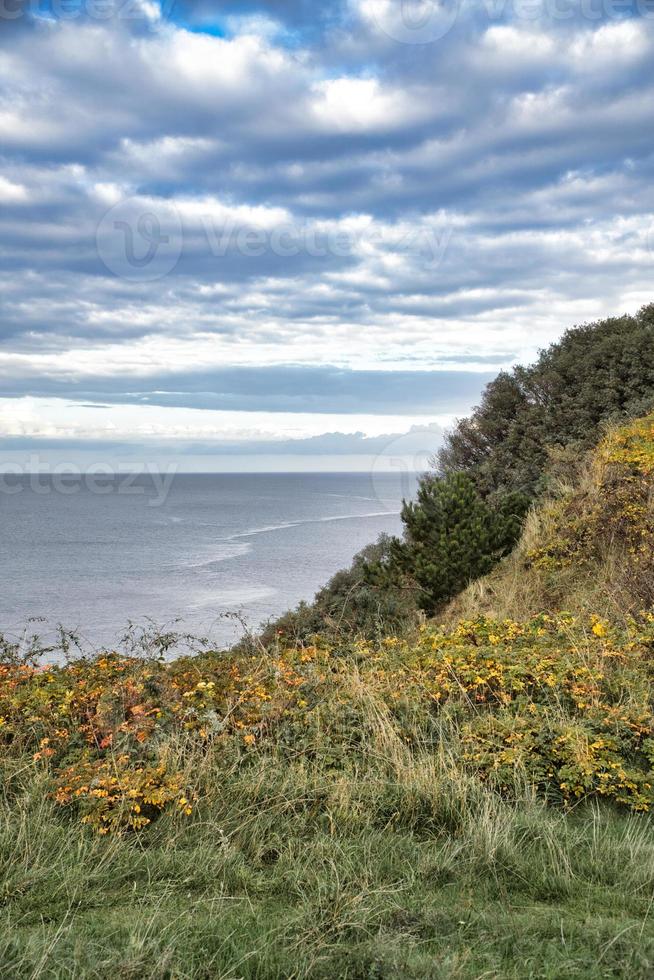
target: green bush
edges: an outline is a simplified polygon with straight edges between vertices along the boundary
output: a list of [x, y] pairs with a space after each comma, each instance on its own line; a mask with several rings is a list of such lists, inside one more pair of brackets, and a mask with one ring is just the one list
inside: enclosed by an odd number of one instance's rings
[[371, 579], [380, 583], [397, 583], [403, 575], [416, 586], [418, 603], [424, 611], [432, 615], [441, 604], [454, 596], [471, 580], [488, 572], [496, 560], [513, 546], [520, 532], [526, 501], [517, 494], [506, 495], [499, 504], [489, 504], [481, 498], [471, 477], [463, 473], [453, 473], [441, 478], [431, 477], [422, 481], [415, 502], [405, 502], [402, 512], [405, 534], [404, 540], [392, 539], [387, 560], [370, 568]]
[[368, 546], [355, 556], [350, 567], [337, 572], [327, 584], [316, 595], [312, 603], [303, 602], [265, 627], [260, 638], [264, 645], [272, 643], [278, 638], [284, 642], [307, 643], [318, 633], [334, 638], [341, 637], [348, 638], [357, 634], [373, 637], [403, 630], [416, 617], [415, 588], [406, 585], [399, 577], [376, 579], [369, 574], [370, 568], [386, 567], [390, 559], [394, 539], [382, 534], [378, 541]]
[[511, 373], [503, 372], [487, 386], [480, 404], [469, 418], [459, 421], [448, 435], [438, 458], [440, 472], [465, 471], [471, 475], [483, 496], [515, 490], [535, 497], [544, 487], [551, 447], [575, 446], [584, 451], [597, 442], [604, 424], [644, 414], [654, 403], [654, 304], [649, 304], [636, 315], [607, 319], [568, 330], [561, 340], [544, 350], [532, 366], [516, 366]]

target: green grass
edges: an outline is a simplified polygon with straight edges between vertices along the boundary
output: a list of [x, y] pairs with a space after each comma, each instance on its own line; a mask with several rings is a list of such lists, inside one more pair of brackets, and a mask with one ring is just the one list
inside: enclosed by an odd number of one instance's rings
[[[167, 980], [423, 980], [652, 978], [654, 974], [654, 821], [652, 810], [654, 613], [625, 624], [599, 618], [611, 608], [610, 595], [638, 597], [650, 608], [654, 421], [648, 419], [648, 442], [613, 442], [627, 471], [616, 481], [614, 463], [549, 515], [531, 518], [521, 549], [490, 579], [471, 588], [462, 601], [471, 619], [445, 631], [433, 625], [373, 644], [356, 637], [298, 648], [282, 646], [174, 661], [106, 656], [43, 672], [16, 662], [20, 650], [1, 642], [0, 683], [0, 979]], [[534, 566], [581, 609], [580, 615], [494, 622], [479, 617], [485, 596], [503, 602], [502, 620], [528, 608], [549, 608]], [[632, 464], [642, 470], [636, 507]]]
[[45, 785], [29, 763], [6, 773], [0, 837], [1, 885], [0, 975], [4, 978], [330, 978], [548, 978], [651, 977], [654, 966], [654, 839], [650, 817], [619, 814], [608, 807], [588, 807], [569, 814], [547, 809], [527, 796], [512, 805], [453, 770], [426, 757], [368, 759], [365, 768], [345, 773], [263, 752], [243, 766], [205, 758], [202, 764], [203, 798], [192, 818], [166, 814], [143, 833], [104, 839], [68, 820], [48, 798]]

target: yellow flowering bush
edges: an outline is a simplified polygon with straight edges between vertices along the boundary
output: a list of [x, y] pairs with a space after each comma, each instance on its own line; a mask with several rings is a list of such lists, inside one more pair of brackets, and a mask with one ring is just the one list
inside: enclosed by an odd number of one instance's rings
[[166, 808], [188, 815], [193, 811], [193, 794], [181, 773], [169, 770], [164, 749], [168, 735], [182, 735], [200, 746], [223, 742], [242, 752], [242, 762], [272, 743], [282, 750], [319, 757], [324, 765], [350, 766], [364, 747], [369, 719], [361, 692], [384, 707], [401, 737], [410, 743], [433, 744], [445, 720], [462, 742], [460, 765], [507, 792], [518, 778], [529, 782], [553, 802], [569, 803], [588, 796], [605, 797], [638, 811], [654, 805], [654, 752], [653, 681], [654, 615], [646, 616], [621, 631], [596, 615], [582, 621], [564, 613], [522, 622], [484, 619], [460, 622], [454, 629], [425, 626], [412, 638], [334, 648], [322, 645], [281, 651], [271, 658], [212, 654], [165, 663], [111, 656], [41, 669], [7, 664], [0, 666], [0, 739], [5, 753], [31, 753], [35, 764], [51, 773], [55, 798], [100, 832], [143, 828]]
[[649, 604], [654, 597], [650, 584], [654, 570], [654, 484], [654, 414], [623, 427], [607, 436], [594, 453], [591, 484], [585, 492], [576, 491], [549, 508], [552, 527], [544, 544], [529, 553], [528, 560], [533, 567], [554, 572], [563, 568], [579, 569], [605, 557], [616, 544], [626, 556], [621, 567], [633, 584], [633, 593]]
[[264, 731], [296, 698], [295, 692], [302, 682], [293, 664], [306, 654], [279, 660], [258, 661], [215, 654], [163, 663], [107, 654], [95, 660], [83, 660], [64, 666], [34, 667], [11, 663], [0, 664], [0, 743], [6, 755], [30, 753], [35, 763], [53, 774], [57, 802], [77, 809], [85, 822], [101, 830], [140, 829], [170, 804], [183, 800], [182, 813], [192, 813], [180, 775], [168, 772], [160, 763], [161, 748], [167, 735], [180, 732], [200, 741], [238, 734], [245, 735], [244, 745], [254, 745], [254, 732]]
[[185, 794], [180, 773], [168, 774], [163, 766], [151, 766], [135, 765], [128, 755], [102, 759], [86, 759], [57, 773], [55, 797], [58, 803], [65, 805], [76, 804], [81, 816], [82, 823], [91, 825], [102, 834], [123, 829], [141, 829], [170, 804], [175, 803], [184, 814], [190, 815], [193, 807]]
[[508, 790], [519, 773], [554, 801], [569, 802], [590, 795], [608, 797], [635, 810], [649, 810], [654, 803], [654, 713], [653, 616], [621, 633], [595, 615], [585, 623], [565, 615], [557, 618], [542, 616], [525, 623], [485, 621], [460, 623], [452, 632], [424, 631], [421, 643], [407, 653], [399, 676], [405, 700], [414, 703], [420, 691], [443, 707], [455, 705], [461, 722], [464, 765]]

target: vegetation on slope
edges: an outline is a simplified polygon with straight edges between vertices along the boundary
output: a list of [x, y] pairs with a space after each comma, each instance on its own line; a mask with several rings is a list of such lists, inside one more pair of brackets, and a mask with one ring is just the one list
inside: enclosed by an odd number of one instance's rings
[[[584, 465], [571, 467], [567, 449], [558, 473], [577, 476], [530, 513], [517, 551], [441, 612], [441, 600], [505, 551], [515, 509], [505, 505], [512, 488], [486, 494], [470, 472], [424, 483], [403, 547], [424, 542], [422, 595], [430, 590], [440, 620], [417, 624], [411, 567], [382, 583], [370, 581], [370, 568], [387, 575], [402, 555], [392, 541], [380, 542], [321, 594], [319, 602], [241, 649], [176, 659], [116, 655], [44, 667], [0, 642], [0, 762], [2, 775], [0, 974], [4, 977], [299, 978], [479, 978], [650, 977], [654, 969], [654, 851], [650, 813], [654, 805], [654, 558], [654, 415], [609, 432]], [[435, 595], [449, 551], [453, 552], [447, 587]]]
[[654, 305], [650, 304], [635, 315], [612, 318], [572, 329], [543, 352], [533, 365], [502, 373], [486, 387], [480, 406], [453, 427], [436, 461], [436, 472], [425, 475], [416, 500], [403, 508], [404, 539], [387, 539], [358, 556], [351, 569], [338, 574], [318, 595], [314, 604], [304, 604], [267, 629], [267, 639], [280, 629], [288, 636], [306, 640], [315, 632], [338, 634], [341, 624], [370, 636], [403, 628], [423, 611], [430, 615], [438, 612], [471, 581], [485, 574], [516, 542], [529, 507], [551, 491], [558, 475], [599, 441], [607, 426], [644, 414], [654, 406]]
[[471, 477], [464, 472], [447, 474], [440, 478], [426, 477], [421, 481], [415, 501], [405, 501], [402, 511], [405, 539], [390, 538], [387, 554], [375, 562], [367, 561], [365, 570], [367, 581], [377, 586], [378, 594], [386, 594], [392, 589], [408, 594], [418, 607], [429, 615], [435, 615], [446, 601], [459, 592], [472, 580], [482, 576], [503, 556], [509, 552], [519, 537], [525, 509], [525, 500], [521, 495], [507, 494], [500, 500], [486, 502], [479, 494]]
[[609, 432], [596, 451], [586, 457], [574, 468], [575, 482], [563, 481], [551, 498], [530, 514], [522, 540], [514, 553], [485, 578], [474, 583], [452, 603], [443, 616], [449, 623], [470, 615], [533, 615], [538, 611], [555, 611], [563, 608], [585, 616], [599, 609], [618, 622], [654, 605], [654, 414]]
[[481, 620], [460, 623], [452, 631], [426, 626], [410, 639], [393, 638], [373, 646], [359, 640], [343, 650], [324, 645], [287, 650], [258, 659], [213, 654], [164, 664], [106, 655], [96, 661], [44, 669], [9, 665], [2, 667], [1, 719], [5, 758], [30, 756], [35, 766], [51, 774], [54, 800], [101, 833], [143, 828], [167, 808], [191, 817], [202, 788], [178, 761], [179, 745], [194, 753], [237, 754], [247, 767], [251, 756], [273, 747], [278, 755], [325, 761], [336, 770], [351, 773], [364, 762], [379, 722], [411, 753], [446, 751], [463, 778], [476, 777], [499, 793], [514, 798], [526, 783], [548, 801], [568, 805], [582, 798], [609, 798], [635, 811], [648, 811], [654, 803], [654, 720], [652, 716], [654, 616], [647, 614], [642, 623], [622, 632], [596, 617], [584, 625], [566, 614], [556, 619], [544, 616], [525, 622]]

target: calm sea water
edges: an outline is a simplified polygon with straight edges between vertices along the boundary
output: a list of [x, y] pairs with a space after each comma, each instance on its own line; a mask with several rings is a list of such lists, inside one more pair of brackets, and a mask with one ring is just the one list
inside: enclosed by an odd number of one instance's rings
[[58, 623], [78, 630], [91, 648], [114, 643], [130, 619], [140, 624], [150, 617], [162, 626], [180, 617], [179, 629], [210, 636], [217, 644], [234, 640], [239, 628], [223, 614], [238, 611], [252, 628], [313, 595], [336, 571], [348, 564], [355, 553], [383, 532], [396, 533], [400, 527], [399, 511], [407, 483], [391, 474], [264, 474], [232, 475], [176, 475], [165, 495], [149, 476], [105, 478], [94, 486], [79, 478], [57, 485], [48, 477], [14, 479], [11, 493], [0, 493], [2, 588], [0, 596], [0, 631], [16, 635], [31, 617], [45, 617], [31, 628], [45, 635]]

